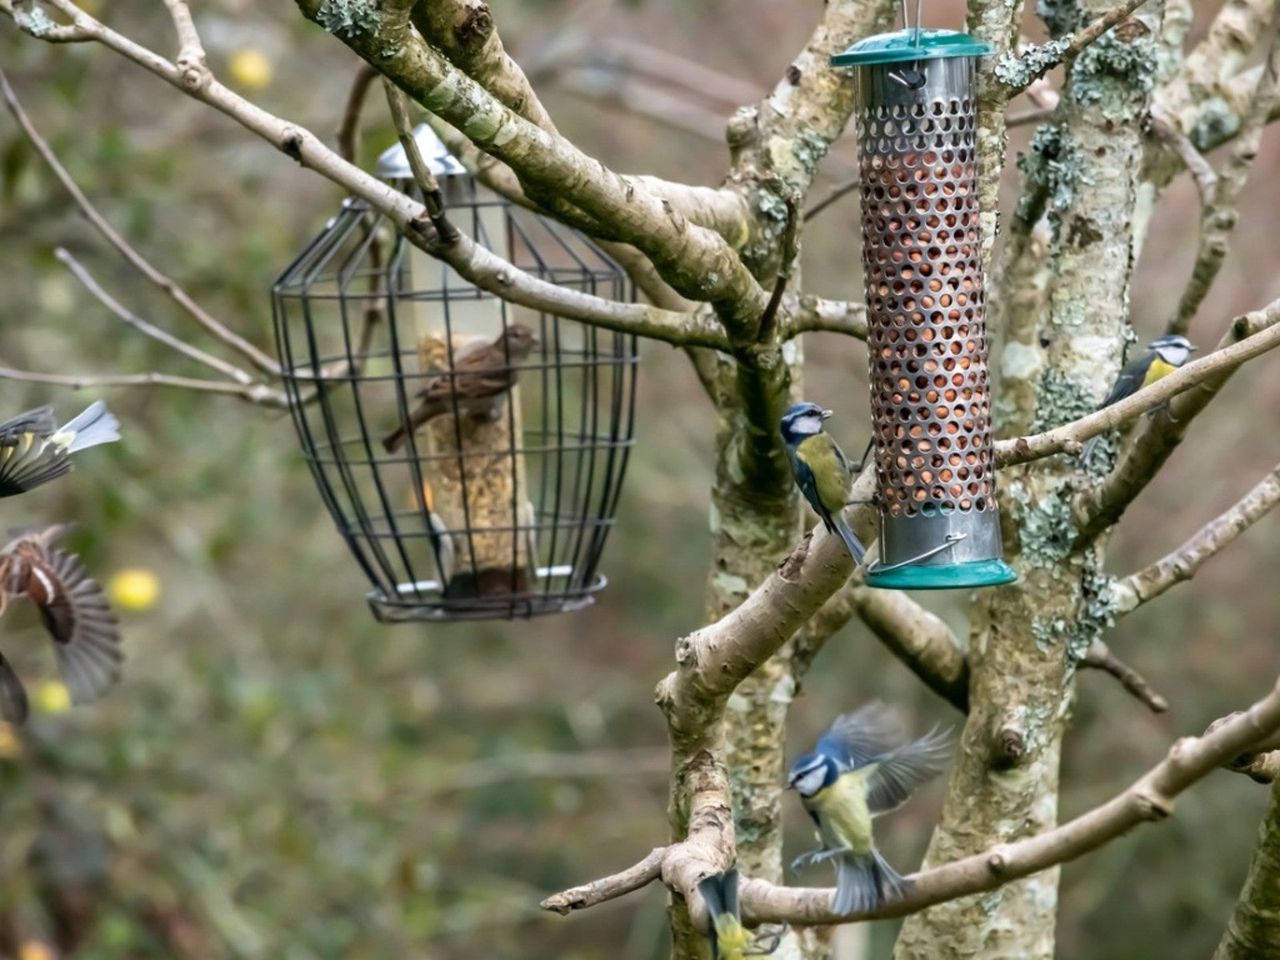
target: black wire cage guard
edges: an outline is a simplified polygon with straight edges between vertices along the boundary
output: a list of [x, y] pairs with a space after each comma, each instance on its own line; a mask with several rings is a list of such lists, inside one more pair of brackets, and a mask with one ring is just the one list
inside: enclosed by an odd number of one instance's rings
[[[607, 582], [598, 565], [613, 521], [633, 435], [637, 349], [635, 338], [507, 303], [472, 286], [446, 265], [415, 249], [385, 216], [350, 198], [274, 284], [273, 309], [278, 349], [295, 426], [319, 491], [346, 543], [373, 586], [368, 599], [377, 619], [389, 622], [527, 617], [584, 608]], [[468, 176], [425, 127], [416, 135], [444, 190], [450, 220], [463, 231], [534, 276], [563, 287], [614, 299], [630, 294], [625, 274], [593, 242], [567, 227], [507, 203]], [[404, 158], [397, 146], [380, 160], [379, 171], [412, 194], [411, 181], [397, 179]], [[430, 409], [425, 424], [410, 418]]]

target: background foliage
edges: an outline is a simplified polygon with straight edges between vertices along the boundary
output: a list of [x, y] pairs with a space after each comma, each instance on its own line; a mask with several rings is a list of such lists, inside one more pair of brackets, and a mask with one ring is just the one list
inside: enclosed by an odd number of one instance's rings
[[[665, 836], [664, 741], [651, 686], [669, 667], [672, 640], [701, 616], [711, 418], [684, 360], [667, 347], [648, 346], [642, 372], [638, 445], [606, 563], [613, 584], [591, 611], [530, 623], [384, 628], [366, 613], [363, 585], [312, 491], [286, 417], [230, 400], [155, 390], [111, 391], [126, 442], [85, 455], [73, 477], [5, 505], [7, 527], [76, 519], [75, 546], [102, 579], [131, 566], [155, 570], [163, 587], [155, 608], [124, 614], [128, 675], [99, 707], [40, 715], [21, 738], [0, 729], [0, 953], [65, 929], [86, 931], [75, 958], [660, 957], [667, 950], [659, 888], [566, 922], [536, 911], [543, 893], [625, 864]], [[270, 344], [268, 288], [275, 273], [338, 205], [334, 190], [207, 110], [184, 102], [120, 59], [87, 47], [53, 49], [22, 39], [0, 26], [0, 59], [41, 130], [109, 220], [215, 313], [265, 348]], [[1275, 665], [1275, 519], [1260, 524], [1194, 581], [1125, 620], [1109, 641], [1173, 702], [1172, 714], [1155, 718], [1098, 674], [1083, 680], [1063, 770], [1065, 817], [1109, 796], [1157, 758], [1166, 743], [1257, 694]], [[714, 184], [725, 158], [714, 124], [704, 136], [625, 112], [602, 71], [563, 69], [592, 59], [593, 37], [628, 36], [707, 62], [765, 91], [811, 28], [814, 11], [776, 0], [565, 2], [507, 4], [500, 17], [518, 60], [545, 64], [536, 82], [565, 133], [613, 166]], [[1219, 775], [1189, 794], [1169, 824], [1112, 845], [1064, 874], [1061, 953], [1094, 958], [1203, 957], [1213, 948], [1244, 874], [1265, 792], [1245, 778]], [[148, 319], [191, 334], [164, 299], [142, 285], [87, 226], [7, 116], [0, 125], [0, 364], [61, 372], [191, 371], [120, 325], [80, 288], [52, 254], [65, 245], [115, 294]], [[1133, 508], [1108, 558], [1118, 574], [1162, 554], [1244, 492], [1277, 457], [1280, 381], [1248, 366], [1233, 379], [1216, 413]], [[354, 56], [287, 7], [212, 0], [197, 7], [213, 70], [235, 76], [267, 106], [322, 133], [336, 129]], [[794, 745], [803, 747], [835, 712], [875, 695], [905, 703], [919, 726], [956, 721], [855, 622], [825, 648], [795, 710]], [[1244, 215], [1200, 341], [1212, 343], [1220, 320], [1280, 295], [1273, 258], [1280, 153], [1272, 131], [1241, 205]], [[1134, 285], [1134, 325], [1153, 336], [1173, 309], [1195, 247], [1195, 191], [1181, 181], [1153, 227]], [[849, 450], [865, 444], [866, 395], [861, 345], [810, 336], [809, 395], [839, 410], [836, 431]], [[803, 251], [807, 289], [835, 297], [858, 295], [856, 204], [851, 198], [825, 213]], [[7, 614], [0, 642], [28, 679], [52, 677], [52, 659], [28, 609]], [[941, 799], [937, 784], [887, 830], [889, 857], [905, 868], [920, 857]], [[118, 2], [95, 13], [164, 48], [168, 26], [149, 4]], [[5, 383], [4, 412], [52, 401], [69, 416], [87, 397]], [[370, 97], [364, 156], [394, 140], [381, 100]], [[957, 25], [961, 8], [939, 2], [927, 14], [932, 24]], [[854, 156], [847, 140], [827, 167], [838, 173]], [[891, 937], [879, 930], [867, 956], [885, 956]], [[797, 848], [809, 838], [798, 807], [792, 819]], [[944, 597], [927, 600], [946, 617], [958, 615]], [[1197, 8], [1200, 26], [1217, 4]]]

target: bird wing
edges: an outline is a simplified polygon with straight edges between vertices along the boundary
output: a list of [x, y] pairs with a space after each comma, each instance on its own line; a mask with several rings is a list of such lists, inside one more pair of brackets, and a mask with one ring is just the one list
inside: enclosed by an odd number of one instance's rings
[[827, 530], [832, 530], [833, 526], [828, 513], [823, 507], [818, 494], [816, 478], [812, 470], [806, 462], [801, 459], [795, 451], [788, 450], [793, 476], [797, 486], [806, 500], [822, 520]]
[[900, 747], [875, 762], [867, 782], [867, 804], [872, 815], [889, 812], [900, 807], [919, 786], [939, 773], [945, 765], [950, 752], [950, 738], [948, 732], [935, 729], [920, 739]]
[[844, 508], [848, 495], [851, 478], [847, 460], [840, 448], [826, 432], [804, 438], [796, 447], [797, 458], [808, 466], [815, 479], [815, 492], [825, 514], [833, 514]]
[[1141, 356], [1127, 364], [1121, 369], [1111, 390], [1102, 403], [1099, 409], [1109, 406], [1131, 395], [1141, 388], [1146, 374], [1153, 357], [1152, 352], [1146, 352]]
[[71, 468], [71, 459], [66, 449], [46, 443], [36, 431], [21, 431], [0, 435], [0, 497], [12, 496], [27, 491], [67, 473]]
[[902, 746], [906, 738], [905, 730], [898, 715], [878, 699], [854, 712], [838, 716], [819, 739], [817, 745], [817, 752], [833, 757], [843, 768], [854, 769], [863, 766]]
[[6, 658], [0, 653], [0, 719], [11, 723], [20, 725], [25, 722], [29, 713], [28, 697], [21, 681]]
[[53, 638], [60, 671], [75, 704], [84, 703], [96, 699], [119, 678], [119, 666], [123, 659], [119, 646], [118, 623], [99, 585], [93, 580], [75, 555], [58, 549], [50, 549], [35, 567], [33, 575], [47, 578], [49, 589], [45, 602], [37, 603], [43, 623]]
[[39, 435], [46, 435], [57, 430], [52, 407], [44, 406], [20, 414], [0, 424], [0, 445], [8, 445], [25, 433], [33, 433]]

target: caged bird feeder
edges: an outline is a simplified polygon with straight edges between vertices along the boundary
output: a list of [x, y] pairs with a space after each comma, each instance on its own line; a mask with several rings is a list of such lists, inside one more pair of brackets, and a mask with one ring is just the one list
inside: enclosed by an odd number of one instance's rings
[[967, 34], [916, 27], [865, 39], [832, 58], [833, 64], [853, 67], [857, 132], [860, 158], [864, 273], [868, 321], [868, 347], [881, 551], [868, 573], [867, 584], [884, 588], [936, 589], [993, 585], [1015, 580], [1014, 571], [1003, 561], [996, 496], [981, 233], [977, 189], [975, 67], [991, 47]]
[[[385, 622], [526, 617], [588, 606], [606, 581], [598, 566], [613, 519], [632, 440], [637, 352], [636, 339], [505, 302], [475, 287], [447, 265], [414, 247], [388, 218], [352, 197], [278, 279], [272, 292], [277, 343], [295, 426], [319, 492], [352, 553], [372, 584], [369, 601], [376, 618]], [[414, 132], [420, 152], [440, 184], [449, 219], [479, 244], [544, 282], [613, 299], [628, 295], [626, 275], [594, 243], [564, 226], [509, 204], [474, 180], [425, 124]], [[422, 199], [399, 143], [380, 156], [376, 173], [392, 185]]]

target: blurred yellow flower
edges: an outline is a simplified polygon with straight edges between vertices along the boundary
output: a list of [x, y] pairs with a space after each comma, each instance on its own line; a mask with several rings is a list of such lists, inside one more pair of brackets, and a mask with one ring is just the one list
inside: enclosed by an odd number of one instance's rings
[[62, 713], [70, 709], [72, 705], [70, 694], [66, 686], [61, 681], [46, 681], [39, 684], [35, 692], [35, 703], [41, 712], [52, 714]]
[[42, 942], [31, 940], [23, 943], [20, 949], [19, 960], [56, 960], [56, 956], [51, 948]]
[[16, 759], [22, 755], [22, 745], [13, 726], [8, 723], [0, 722], [0, 759]]
[[267, 55], [260, 49], [250, 47], [237, 50], [231, 55], [229, 62], [230, 75], [235, 83], [248, 89], [262, 89], [272, 82], [273, 74], [273, 65]]
[[157, 576], [150, 570], [143, 568], [130, 568], [119, 571], [109, 579], [107, 591], [111, 602], [121, 608], [134, 611], [144, 611], [153, 606], [158, 596], [160, 585]]

